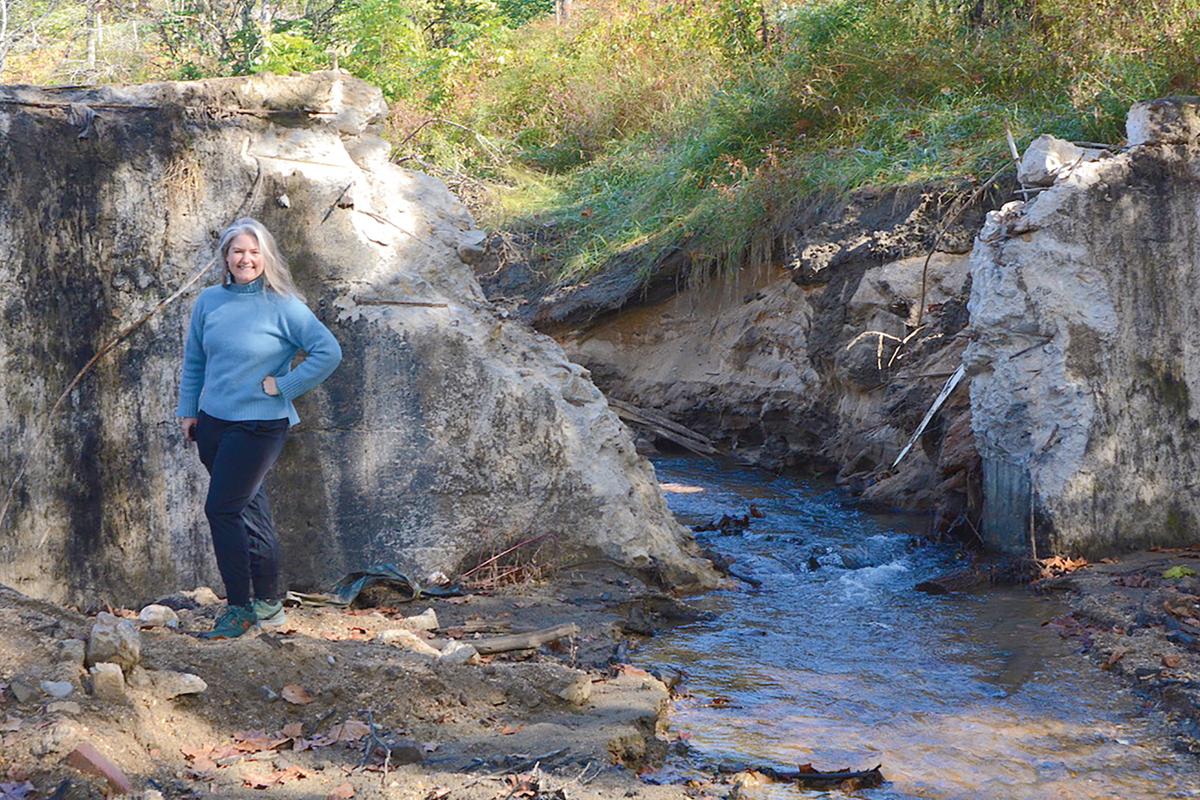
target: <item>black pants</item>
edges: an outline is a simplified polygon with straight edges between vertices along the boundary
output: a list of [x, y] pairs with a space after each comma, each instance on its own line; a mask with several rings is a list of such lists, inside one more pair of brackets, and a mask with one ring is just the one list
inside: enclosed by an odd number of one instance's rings
[[210, 475], [210, 486], [205, 505], [205, 512], [210, 525], [216, 558], [224, 584], [228, 605], [244, 605], [250, 602], [251, 583], [258, 599], [278, 598], [279, 548], [267, 498], [262, 487], [263, 479], [282, 452], [288, 429], [288, 419], [229, 422], [200, 413], [194, 432], [201, 460]]

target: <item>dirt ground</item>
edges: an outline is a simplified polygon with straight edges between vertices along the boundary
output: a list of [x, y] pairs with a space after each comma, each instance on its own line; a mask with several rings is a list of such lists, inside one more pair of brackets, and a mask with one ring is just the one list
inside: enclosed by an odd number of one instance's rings
[[[94, 618], [0, 587], [0, 737], [0, 800], [100, 798], [115, 792], [110, 782], [71, 766], [71, 752], [88, 743], [123, 772], [139, 797], [411, 798], [415, 800], [602, 799], [621, 797], [673, 800], [694, 789], [643, 784], [637, 772], [657, 768], [674, 743], [665, 717], [670, 693], [663, 681], [625, 662], [638, 637], [694, 614], [679, 600], [649, 590], [634, 578], [614, 570], [566, 575], [483, 594], [395, 604], [362, 609], [290, 608], [288, 624], [234, 640], [207, 642], [188, 634], [209, 628], [220, 604], [179, 610], [180, 629], [142, 628], [140, 666], [128, 671], [125, 696], [105, 701], [91, 695], [91, 679], [79, 660], [80, 645], [63, 645], [64, 640], [86, 640]], [[438, 617], [434, 646], [452, 637], [464, 642], [574, 622], [582, 632], [540, 648], [481, 657], [477, 663], [452, 664], [381, 641], [379, 635], [431, 607]], [[168, 699], [153, 681], [164, 670], [195, 674], [208, 685], [201, 693]], [[71, 693], [59, 700], [41, 690], [42, 681], [69, 681]], [[120, 616], [136, 618], [136, 610], [114, 610]]]
[[1040, 591], [1062, 593], [1072, 613], [1049, 623], [1063, 636], [1078, 641], [1081, 649], [1101, 668], [1121, 676], [1161, 704], [1175, 726], [1175, 747], [1200, 756], [1200, 574], [1200, 547], [1185, 549], [1141, 551], [1089, 566], [1033, 584]]

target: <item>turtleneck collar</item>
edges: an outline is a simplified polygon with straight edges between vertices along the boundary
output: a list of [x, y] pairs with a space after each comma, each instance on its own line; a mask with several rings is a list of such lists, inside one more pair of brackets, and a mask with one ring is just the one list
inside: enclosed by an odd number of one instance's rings
[[225, 289], [239, 294], [253, 294], [265, 292], [265, 278], [261, 276], [250, 284], [241, 285], [231, 281], [223, 286]]

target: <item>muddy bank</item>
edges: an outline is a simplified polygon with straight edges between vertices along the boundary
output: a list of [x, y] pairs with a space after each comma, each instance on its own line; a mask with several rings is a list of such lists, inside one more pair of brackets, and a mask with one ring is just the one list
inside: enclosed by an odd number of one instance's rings
[[1081, 651], [1098, 667], [1118, 675], [1161, 706], [1172, 719], [1177, 749], [1200, 756], [1200, 576], [1200, 549], [1164, 550], [1131, 553], [1035, 583], [1036, 590], [1062, 595], [1072, 613], [1048, 623], [1061, 635], [1078, 643]]
[[[533, 796], [614, 797], [682, 798], [682, 788], [643, 786], [636, 771], [660, 766], [674, 740], [666, 725], [668, 689], [660, 679], [625, 664], [630, 627], [644, 634], [694, 613], [673, 599], [650, 593], [621, 573], [591, 572], [486, 595], [350, 610], [289, 609], [289, 623], [276, 630], [232, 641], [204, 642], [165, 627], [141, 630], [141, 665], [127, 672], [129, 684], [122, 696], [104, 700], [91, 694], [93, 680], [63, 642], [86, 638], [92, 617], [0, 588], [0, 720], [5, 747], [0, 752], [0, 782], [30, 783], [45, 797], [68, 779], [72, 785], [60, 798], [106, 797], [105, 780], [71, 767], [68, 754], [87, 743], [118, 767], [139, 794], [156, 789], [166, 798], [261, 795], [262, 783], [276, 796], [324, 797], [348, 783], [356, 797], [502, 797], [520, 781], [532, 782]], [[440, 624], [433, 636], [462, 641], [573, 622], [582, 630], [577, 636], [540, 648], [485, 657], [481, 663], [456, 664], [421, 655], [380, 640], [382, 632], [401, 628], [400, 618], [433, 608]], [[168, 698], [160, 683], [165, 670], [196, 674], [208, 685], [202, 693]], [[179, 610], [183, 629], [206, 629], [219, 605]], [[64, 683], [70, 692], [60, 699], [45, 693], [42, 681]], [[370, 756], [366, 750], [372, 720], [382, 740]], [[392, 752], [385, 769], [385, 744]]]
[[892, 466], [949, 375], [957, 369], [966, 341], [969, 253], [984, 211], [1003, 198], [1004, 190], [985, 193], [956, 218], [957, 202], [971, 197], [974, 186], [861, 192], [800, 210], [779, 234], [771, 265], [706, 282], [696, 279], [688, 265], [671, 259], [647, 284], [635, 282], [621, 263], [578, 286], [552, 286], [522, 263], [478, 266], [484, 291], [516, 315], [558, 338], [570, 358], [588, 368], [600, 389], [620, 400], [661, 412], [713, 440], [721, 450], [768, 469], [834, 476], [869, 505], [934, 511], [933, 529], [971, 539], [980, 514], [979, 465], [974, 450], [966, 382], [959, 388], [900, 466]]

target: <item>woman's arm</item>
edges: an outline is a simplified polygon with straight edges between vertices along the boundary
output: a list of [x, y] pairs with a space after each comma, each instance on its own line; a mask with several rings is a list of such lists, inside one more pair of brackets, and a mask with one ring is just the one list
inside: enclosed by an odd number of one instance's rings
[[[335, 337], [316, 317], [308, 307], [298, 300], [292, 300], [284, 311], [289, 339], [299, 348], [305, 351], [307, 357], [294, 369], [284, 375], [274, 377], [274, 387], [280, 395], [291, 401], [323, 382], [336, 369], [342, 358], [342, 351]], [[264, 380], [264, 391], [270, 393]]]
[[[203, 390], [206, 361], [202, 338], [204, 320], [203, 297], [197, 299], [193, 309], [185, 343], [176, 416], [185, 419], [198, 417], [200, 396]], [[188, 431], [185, 428], [185, 439]]]

